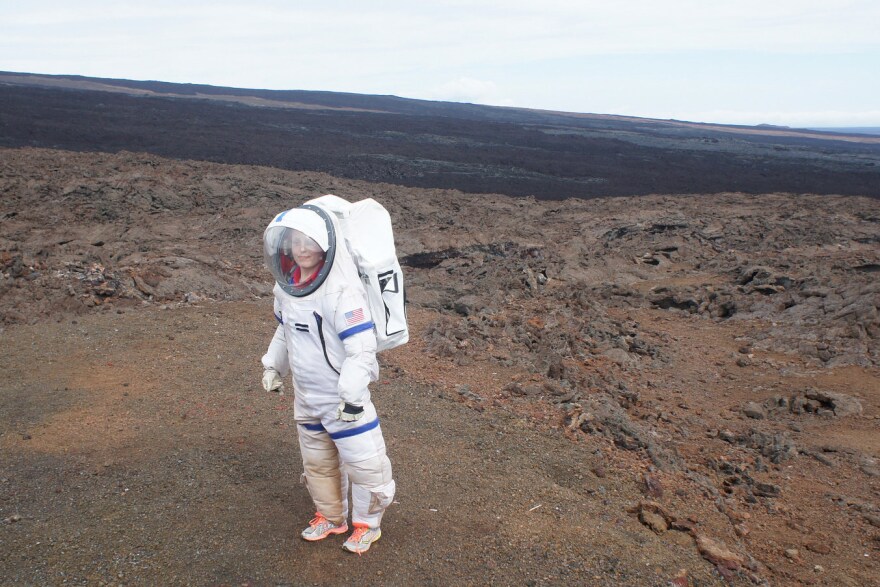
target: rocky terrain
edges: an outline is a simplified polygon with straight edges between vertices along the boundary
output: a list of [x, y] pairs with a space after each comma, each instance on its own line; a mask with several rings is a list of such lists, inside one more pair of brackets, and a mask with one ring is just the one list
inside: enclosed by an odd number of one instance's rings
[[[836, 195], [715, 193], [550, 201], [366, 182], [311, 172], [171, 159], [127, 152], [108, 154], [25, 148], [0, 150], [0, 366], [0, 581], [4, 584], [116, 584], [271, 585], [333, 584], [688, 585], [880, 585], [880, 349], [880, 206], [875, 198]], [[325, 193], [378, 200], [391, 211], [410, 298], [411, 343], [382, 355], [383, 372], [374, 392], [400, 489], [375, 549], [361, 557], [345, 556], [338, 541], [307, 545], [296, 537], [312, 511], [301, 484], [289, 398], [261, 392], [259, 358], [273, 330], [269, 274], [262, 266], [260, 234], [274, 213]]]

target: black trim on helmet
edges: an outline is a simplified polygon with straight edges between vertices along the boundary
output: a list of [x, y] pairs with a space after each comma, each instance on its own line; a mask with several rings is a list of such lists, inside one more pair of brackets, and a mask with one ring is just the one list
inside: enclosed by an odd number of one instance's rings
[[276, 281], [283, 291], [294, 297], [303, 297], [312, 293], [323, 284], [332, 267], [335, 256], [336, 240], [336, 235], [333, 223], [327, 212], [320, 207], [309, 204], [304, 204], [298, 207], [316, 212], [324, 221], [326, 226], [328, 237], [328, 247], [325, 256], [324, 264], [313, 281], [303, 287], [297, 287], [291, 284], [283, 283]]

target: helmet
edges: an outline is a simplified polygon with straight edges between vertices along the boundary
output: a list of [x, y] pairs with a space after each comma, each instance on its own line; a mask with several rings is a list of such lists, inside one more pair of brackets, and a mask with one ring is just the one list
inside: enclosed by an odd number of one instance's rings
[[307, 204], [281, 213], [269, 224], [264, 233], [264, 258], [278, 285], [287, 293], [295, 297], [305, 296], [313, 292], [324, 282], [332, 267], [336, 245], [336, 234], [333, 223], [327, 213], [319, 207]]

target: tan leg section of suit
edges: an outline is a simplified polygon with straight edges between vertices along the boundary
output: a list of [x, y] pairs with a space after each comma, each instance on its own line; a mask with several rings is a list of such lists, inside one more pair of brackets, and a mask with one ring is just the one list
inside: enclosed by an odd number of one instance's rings
[[298, 425], [300, 446], [304, 469], [303, 478], [314, 503], [317, 511], [335, 525], [345, 524], [348, 516], [348, 479], [340, 464], [338, 451], [326, 431], [309, 431]]

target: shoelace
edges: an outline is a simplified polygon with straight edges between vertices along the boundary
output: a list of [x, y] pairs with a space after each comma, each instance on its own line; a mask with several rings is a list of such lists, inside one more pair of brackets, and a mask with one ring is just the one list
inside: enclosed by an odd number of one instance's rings
[[320, 513], [316, 513], [315, 517], [309, 522], [310, 527], [314, 528], [322, 524], [328, 523], [328, 520], [322, 515]]
[[361, 526], [355, 527], [355, 529], [349, 540], [356, 544], [355, 551], [359, 555], [366, 550], [361, 548], [360, 542], [363, 538], [366, 533], [370, 531], [370, 527]]

